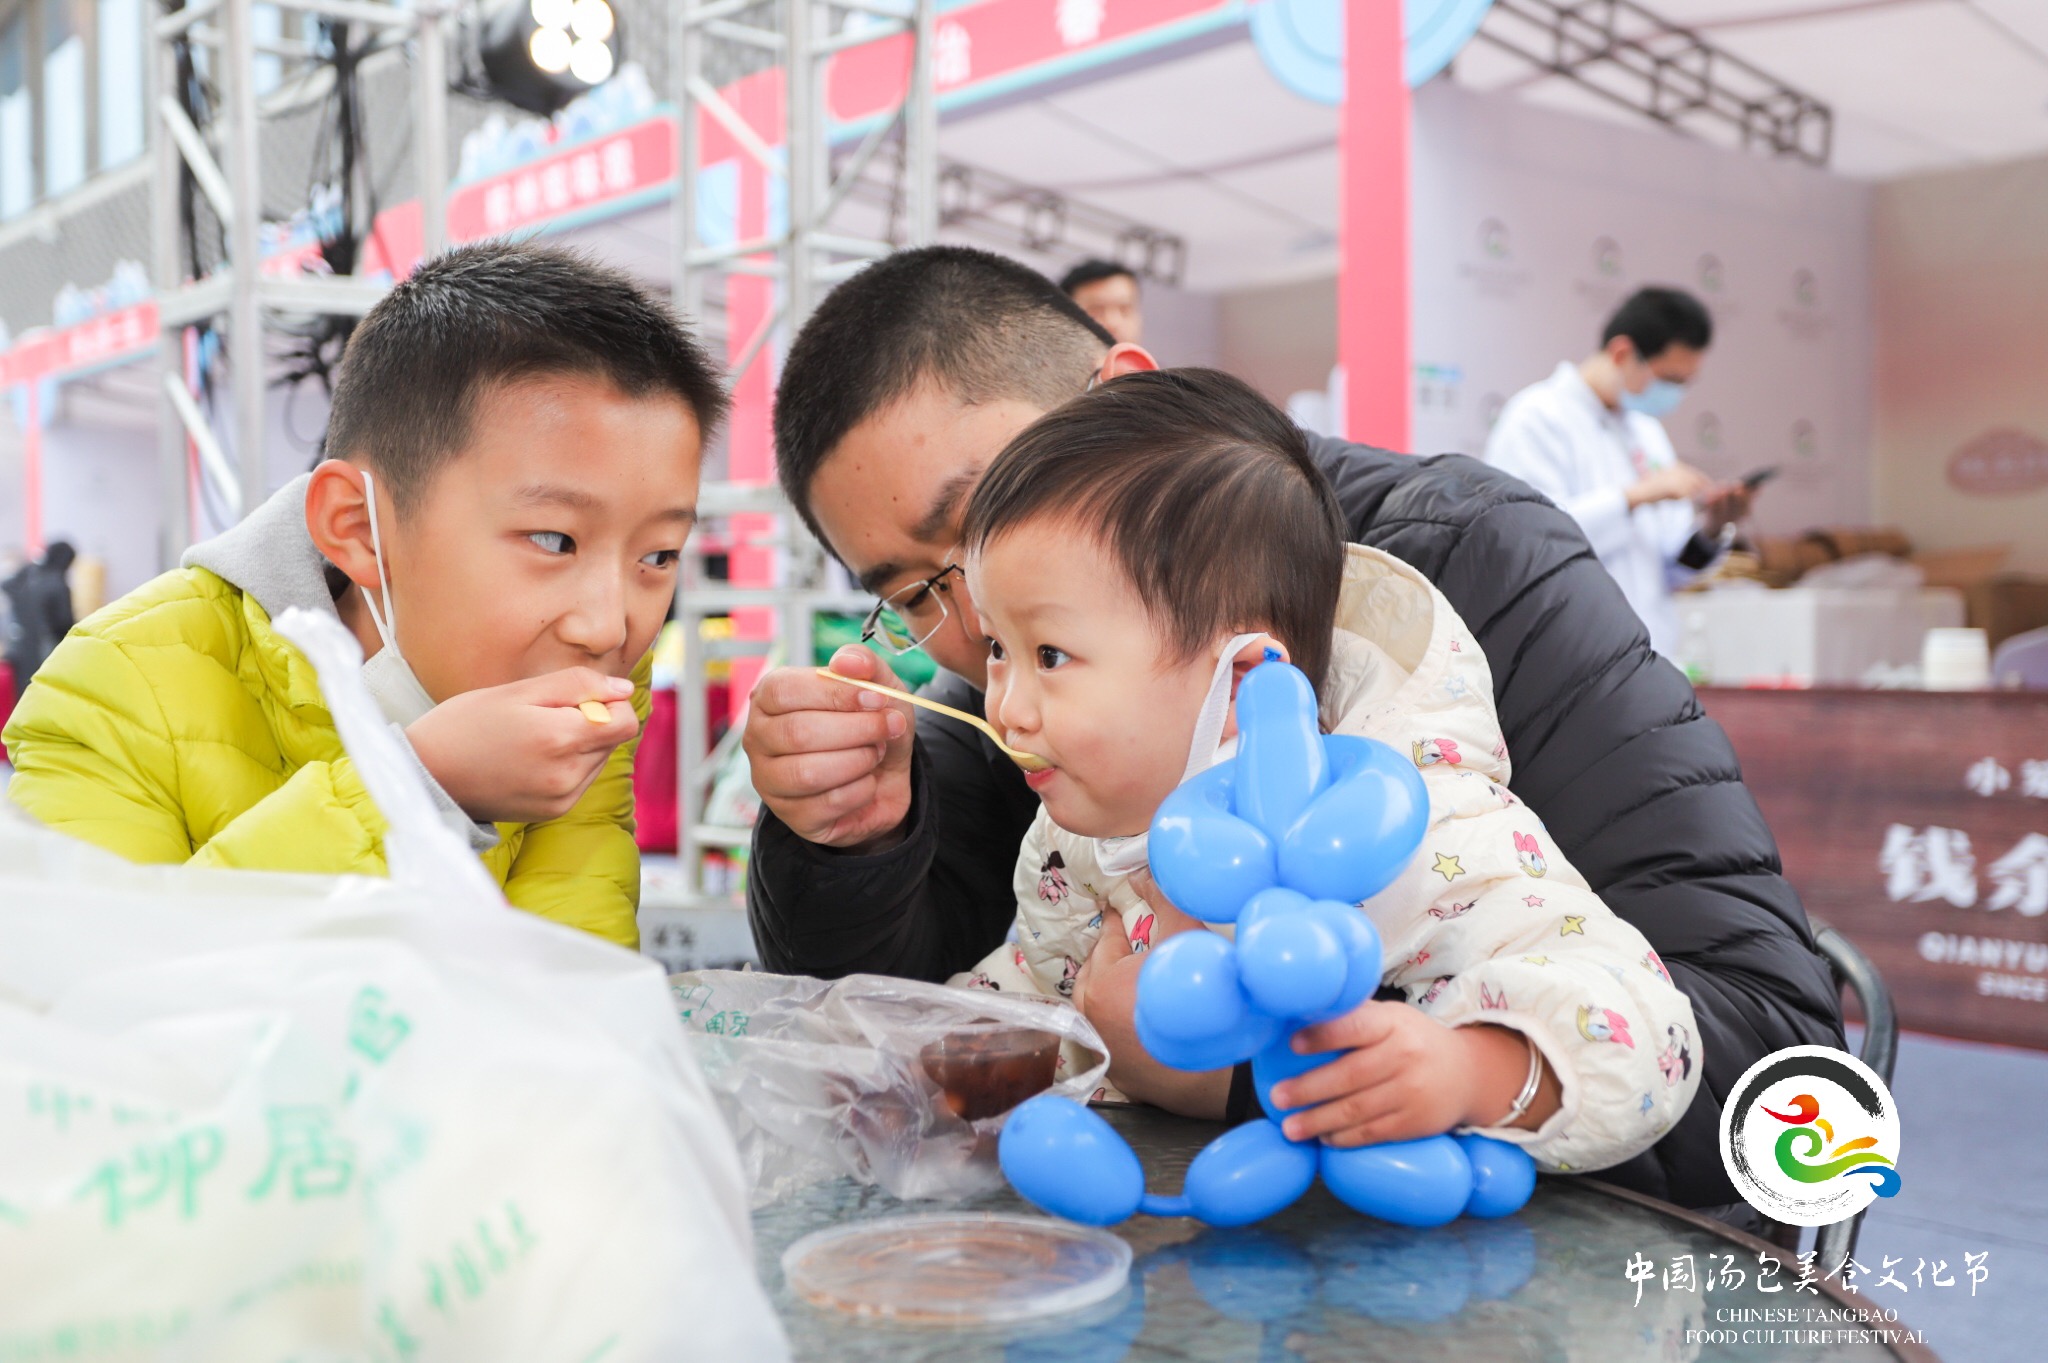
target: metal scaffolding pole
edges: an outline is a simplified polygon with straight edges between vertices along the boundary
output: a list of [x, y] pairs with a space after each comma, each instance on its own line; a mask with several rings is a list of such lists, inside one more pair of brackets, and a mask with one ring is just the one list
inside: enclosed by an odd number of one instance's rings
[[[385, 286], [349, 277], [272, 277], [261, 270], [260, 123], [251, 0], [172, 0], [150, 28], [154, 145], [152, 256], [162, 337], [161, 483], [171, 521], [161, 539], [166, 564], [174, 563], [190, 537], [192, 510], [187, 442], [199, 449], [204, 477], [219, 488], [237, 519], [258, 506], [270, 491], [265, 431], [268, 378], [264, 339], [265, 313], [362, 315], [384, 294]], [[440, 0], [424, 0], [415, 9], [379, 0], [271, 0], [270, 8], [310, 20], [328, 17], [416, 40], [415, 148], [428, 253], [444, 239], [447, 173], [446, 44]], [[220, 458], [219, 441], [185, 382], [184, 329], [226, 314], [233, 465]], [[180, 209], [183, 186], [188, 175], [222, 223], [227, 257], [202, 280], [185, 277], [189, 249]], [[194, 107], [177, 84], [181, 53], [223, 91], [224, 108]]]
[[932, 58], [935, 27], [935, 4], [930, 0], [921, 0], [916, 7], [913, 62], [904, 133], [904, 177], [907, 244], [914, 247], [935, 242], [939, 225], [939, 162], [937, 142], [937, 111]]
[[240, 494], [236, 504], [237, 517], [245, 517], [266, 496], [268, 477], [264, 436], [266, 357], [259, 309], [261, 200], [259, 181], [260, 127], [258, 123], [254, 52], [249, 0], [227, 0], [221, 8], [221, 24], [225, 36], [222, 66], [228, 104], [227, 133], [232, 213], [227, 224], [231, 278], [228, 336], [232, 395], [234, 454], [238, 466]]
[[[184, 175], [182, 153], [157, 116], [151, 120], [157, 131], [152, 139], [151, 220], [153, 286], [158, 295], [168, 294], [185, 283], [180, 251], [179, 204]], [[193, 513], [186, 436], [182, 422], [171, 411], [166, 400], [167, 418], [159, 421], [159, 490], [163, 516], [159, 539], [159, 563], [166, 567], [177, 563], [190, 542]], [[177, 73], [175, 49], [168, 41], [152, 40], [149, 73], [150, 109], [175, 108]], [[162, 381], [184, 387], [182, 327], [164, 326], [159, 341]]]
[[415, 34], [415, 153], [417, 177], [425, 192], [421, 196], [424, 258], [431, 259], [446, 247], [446, 187], [449, 181], [448, 160], [447, 103], [448, 88], [446, 39], [442, 23], [444, 8], [439, 0], [418, 0], [413, 9], [418, 19]]
[[[677, 179], [671, 205], [673, 291], [678, 310], [708, 330], [709, 276], [771, 275], [780, 294], [766, 324], [740, 341], [730, 376], [735, 383], [774, 346], [786, 346], [831, 283], [894, 248], [895, 242], [834, 229], [834, 222], [876, 150], [893, 133], [902, 137], [906, 244], [925, 244], [936, 237], [939, 211], [935, 96], [930, 71], [935, 0], [865, 0], [856, 7], [834, 0], [777, 0], [772, 5], [730, 0], [682, 0], [674, 7], [670, 39], [672, 94], [679, 118]], [[769, 644], [734, 642], [720, 650], [804, 659], [810, 651], [814, 618], [821, 611], [863, 611], [871, 602], [862, 595], [826, 586], [827, 557], [775, 486], [713, 482], [699, 496], [703, 515], [751, 513], [772, 515], [776, 528], [769, 537], [778, 552], [777, 586], [740, 588], [687, 571], [676, 612], [685, 632], [685, 669], [678, 681], [679, 840], [684, 886], [681, 908], [731, 908], [732, 900], [706, 884], [706, 852], [747, 845], [747, 829], [706, 826], [704, 816], [712, 775], [706, 695], [708, 648], [699, 630], [704, 619], [747, 606], [769, 606], [777, 612], [777, 641]], [[824, 91], [825, 63], [847, 48], [909, 36], [913, 55], [909, 84], [898, 108], [868, 135], [835, 179]], [[771, 177], [783, 179], [788, 220], [751, 239], [710, 248], [698, 234], [703, 146], [698, 119], [710, 118]], [[759, 70], [764, 51], [783, 72], [785, 117], [778, 149], [714, 88], [708, 71]]]

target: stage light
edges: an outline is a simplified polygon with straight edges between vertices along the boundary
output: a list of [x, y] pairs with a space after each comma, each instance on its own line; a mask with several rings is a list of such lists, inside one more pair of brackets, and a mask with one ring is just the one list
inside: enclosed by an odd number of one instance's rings
[[[533, 63], [544, 73], [558, 75], [571, 69], [574, 46], [568, 32], [556, 28], [538, 28], [529, 40], [528, 50]], [[582, 79], [582, 73], [577, 72], [578, 79]]]
[[614, 60], [610, 48], [601, 42], [584, 39], [575, 42], [571, 48], [568, 65], [570, 73], [578, 79], [592, 86], [603, 83], [613, 72]]
[[541, 115], [551, 113], [586, 91], [605, 82], [616, 72], [621, 56], [622, 36], [615, 11], [607, 0], [502, 0], [485, 11], [478, 34], [478, 50], [489, 94]]
[[569, 26], [577, 38], [602, 43], [611, 37], [615, 28], [615, 18], [611, 5], [604, 0], [575, 0]]

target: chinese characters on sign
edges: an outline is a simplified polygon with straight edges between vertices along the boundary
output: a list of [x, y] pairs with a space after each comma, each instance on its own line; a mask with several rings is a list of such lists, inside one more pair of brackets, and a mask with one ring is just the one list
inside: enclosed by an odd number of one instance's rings
[[[1696, 1256], [1689, 1254], [1675, 1255], [1661, 1265], [1637, 1250], [1624, 1264], [1624, 1279], [1635, 1286], [1635, 1306], [1640, 1306], [1645, 1285], [1655, 1283], [1664, 1291], [1686, 1291], [1697, 1295], [1741, 1290], [1751, 1277], [1733, 1253]], [[1816, 1250], [1797, 1254], [1798, 1273], [1789, 1283], [1784, 1279], [1779, 1259], [1759, 1250], [1754, 1291], [1767, 1294], [1789, 1291], [1819, 1296], [1818, 1283], [1837, 1279], [1845, 1293], [1859, 1295], [1858, 1279], [1872, 1270], [1849, 1257], [1838, 1269], [1815, 1276]], [[1892, 1287], [1904, 1294], [1916, 1289], [1955, 1287], [1959, 1282], [1947, 1259], [1920, 1259], [1900, 1277], [1904, 1259], [1886, 1255], [1872, 1287]], [[1973, 1298], [1989, 1276], [1987, 1251], [1964, 1254], [1964, 1272]]]
[[[1920, 828], [1894, 823], [1887, 828], [1879, 859], [1888, 898], [1894, 902], [1944, 902], [1958, 908], [1996, 912], [2010, 909], [2026, 919], [2048, 914], [2048, 835], [2029, 831], [1983, 868], [1988, 887], [1979, 883], [1976, 854], [1966, 831], [1936, 825]], [[1976, 966], [1987, 971], [1978, 980], [1980, 994], [2048, 1003], [2048, 944], [1927, 931], [1919, 941], [1920, 958], [1933, 963]], [[1971, 764], [1964, 773], [1963, 786], [1973, 794], [1990, 800], [2015, 790], [2015, 774], [1994, 757], [1986, 756]], [[2027, 759], [2018, 763], [2017, 796], [2028, 799], [2048, 799], [2048, 759]]]
[[[1886, 893], [1892, 901], [1926, 902], [1939, 899], [1963, 909], [1979, 903], [1979, 885], [1969, 836], [1963, 831], [1936, 826], [1917, 831], [1908, 825], [1894, 824], [1887, 829], [1879, 864], [1886, 877]], [[2037, 917], [2048, 911], [2048, 835], [2028, 833], [1985, 869], [1992, 886], [1982, 905], [1987, 910], [2015, 909], [2022, 916]]]
[[[1964, 777], [1965, 787], [1975, 794], [1989, 798], [2004, 792], [2013, 785], [2013, 774], [1994, 758], [1986, 756], [1970, 766]], [[2048, 759], [2028, 759], [2019, 763], [2020, 794], [2025, 797], [2048, 800]]]
[[535, 226], [572, 212], [591, 208], [664, 183], [673, 172], [672, 154], [650, 156], [650, 143], [664, 144], [654, 150], [669, 151], [665, 119], [604, 138], [458, 191], [450, 206], [451, 231], [465, 240], [473, 227], [477, 236], [494, 236]]
[[[2048, 915], [2048, 834], [2033, 830], [2022, 835], [1978, 873], [1978, 857], [1967, 831], [1936, 825], [1919, 828], [1895, 822], [1887, 828], [1878, 859], [1887, 897], [1894, 903], [1945, 903], [1960, 909], [2013, 910], [2021, 919]], [[1974, 966], [1986, 972], [1977, 979], [1980, 995], [2048, 1003], [2048, 943], [1930, 931], [1919, 937], [1919, 956], [1929, 963]], [[2048, 799], [2048, 759], [2027, 759], [2017, 763], [2017, 776], [1995, 757], [1986, 756], [1970, 764], [1963, 775], [1963, 788], [1985, 800], [2010, 795], [2023, 799]]]
[[1740, 760], [1743, 779], [1775, 838], [1786, 876], [1809, 914], [1834, 926], [1867, 955], [1888, 983], [1902, 1026], [1952, 1037], [2048, 1049], [2048, 694], [2037, 692], [1763, 691], [1705, 687], [1699, 693], [1704, 710], [1726, 730]]

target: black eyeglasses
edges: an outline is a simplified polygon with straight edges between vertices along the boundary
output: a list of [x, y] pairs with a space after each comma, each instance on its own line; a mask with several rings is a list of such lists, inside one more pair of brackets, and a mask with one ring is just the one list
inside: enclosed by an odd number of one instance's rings
[[910, 584], [878, 602], [863, 620], [860, 638], [865, 642], [879, 641], [893, 653], [900, 655], [914, 650], [934, 635], [947, 618], [946, 598], [950, 593], [950, 577], [963, 571], [958, 565], [949, 564], [932, 576]]

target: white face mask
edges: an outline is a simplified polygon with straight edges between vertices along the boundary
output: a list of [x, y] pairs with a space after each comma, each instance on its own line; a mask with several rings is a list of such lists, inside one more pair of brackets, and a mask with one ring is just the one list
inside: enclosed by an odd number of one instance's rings
[[[1220, 655], [1195, 726], [1182, 782], [1225, 759], [1236, 740], [1225, 746], [1221, 741], [1222, 731], [1230, 710], [1232, 673], [1237, 655], [1245, 645], [1269, 637], [1263, 633], [1245, 633], [1230, 638]], [[1148, 864], [1147, 835], [1142, 834], [1093, 840], [1098, 863], [1106, 874], [1127, 875], [1144, 867]], [[1267, 660], [1278, 659], [1280, 653], [1269, 646], [1266, 653]]]
[[372, 475], [365, 469], [363, 479], [375, 557], [380, 579], [383, 609], [380, 615], [377, 600], [366, 588], [362, 589], [367, 607], [383, 647], [362, 665], [361, 676], [388, 721], [403, 728], [430, 712], [437, 702], [425, 691], [399, 649], [389, 585], [389, 571], [382, 552], [377, 505]]

